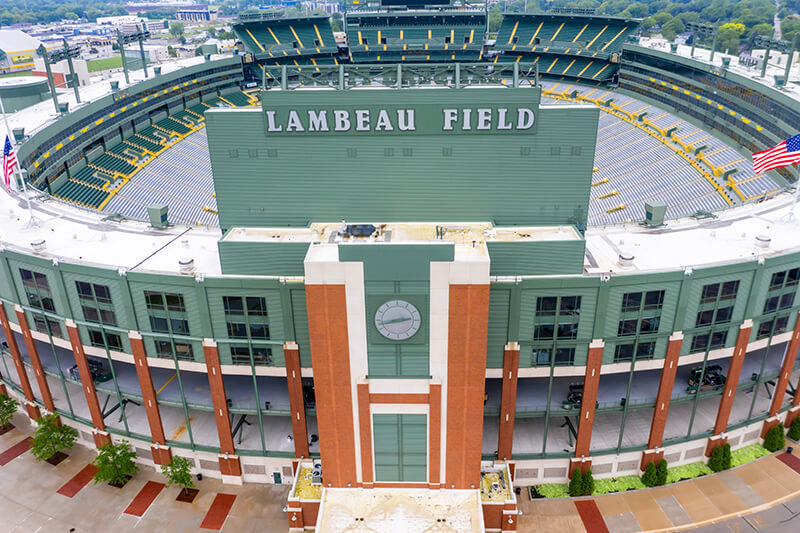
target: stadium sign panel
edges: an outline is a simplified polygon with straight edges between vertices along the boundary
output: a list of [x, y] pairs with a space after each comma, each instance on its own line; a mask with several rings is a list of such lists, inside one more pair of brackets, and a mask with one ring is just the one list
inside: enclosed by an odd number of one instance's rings
[[536, 134], [540, 91], [531, 87], [523, 90], [497, 89], [479, 91], [460, 89], [443, 91], [423, 90], [411, 91], [387, 89], [383, 90], [326, 91], [322, 92], [288, 91], [262, 93], [262, 107], [266, 137], [310, 135], [374, 135], [385, 136], [479, 134]]
[[396, 134], [408, 132], [431, 134], [446, 132], [476, 132], [481, 133], [511, 131], [521, 132], [531, 130], [535, 123], [535, 110], [529, 107], [443, 107], [424, 105], [417, 108], [383, 107], [375, 109], [337, 109], [333, 108], [285, 109], [264, 108], [267, 134], [318, 133], [340, 132], [347, 133], [391, 133]]

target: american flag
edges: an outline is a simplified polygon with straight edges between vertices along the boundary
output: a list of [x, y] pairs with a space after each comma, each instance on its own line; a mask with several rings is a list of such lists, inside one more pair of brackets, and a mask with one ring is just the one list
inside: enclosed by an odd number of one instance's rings
[[800, 135], [795, 135], [787, 140], [767, 150], [761, 152], [753, 153], [754, 170], [758, 174], [777, 168], [800, 163]]
[[6, 135], [3, 153], [3, 172], [6, 188], [9, 193], [11, 192], [11, 177], [13, 174], [14, 169], [17, 165], [17, 160], [11, 143], [8, 135]]

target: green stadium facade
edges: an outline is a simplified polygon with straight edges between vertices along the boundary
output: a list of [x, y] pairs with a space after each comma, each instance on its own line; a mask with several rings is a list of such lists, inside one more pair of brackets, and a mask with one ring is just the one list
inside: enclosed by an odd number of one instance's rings
[[[104, 96], [35, 132], [17, 150], [29, 184], [43, 193], [33, 204], [40, 226], [29, 227], [23, 202], [3, 196], [9, 215], [0, 253], [0, 321], [5, 339], [0, 366], [3, 390], [22, 399], [30, 418], [54, 411], [92, 447], [118, 438], [132, 441], [141, 463], [157, 467], [176, 455], [190, 457], [196, 472], [228, 482], [294, 483], [287, 508], [291, 528], [313, 527], [321, 521], [319, 488], [478, 489], [498, 471], [510, 490], [501, 498], [479, 497], [485, 530], [515, 529], [516, 505], [511, 485], [564, 481], [576, 467], [603, 477], [640, 473], [648, 463], [665, 456], [672, 465], [696, 462], [727, 441], [735, 448], [757, 441], [778, 422], [790, 423], [800, 412], [798, 381], [800, 256], [787, 195], [717, 213], [717, 218], [672, 220], [665, 226], [586, 227], [598, 122], [601, 104], [543, 103], [542, 79], [565, 84], [561, 97], [573, 100], [572, 84], [608, 89], [661, 107], [714, 133], [742, 153], [770, 146], [800, 130], [796, 99], [724, 68], [624, 42], [637, 22], [606, 17], [508, 14], [493, 47], [485, 46], [485, 14], [440, 12], [348, 14], [348, 49], [337, 46], [326, 17], [242, 19], [234, 28], [248, 53], [175, 70]], [[136, 170], [200, 127], [207, 130], [220, 227], [153, 225], [94, 213]], [[322, 484], [310, 486], [319, 462]], [[48, 200], [47, 192], [75, 205]], [[795, 181], [789, 171], [774, 179]]]

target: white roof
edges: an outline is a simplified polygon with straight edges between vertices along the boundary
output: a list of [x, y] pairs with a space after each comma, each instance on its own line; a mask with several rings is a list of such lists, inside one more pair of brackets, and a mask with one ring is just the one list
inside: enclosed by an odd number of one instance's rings
[[18, 52], [34, 50], [38, 48], [42, 43], [21, 30], [0, 30], [0, 51], [8, 54], [12, 54]]

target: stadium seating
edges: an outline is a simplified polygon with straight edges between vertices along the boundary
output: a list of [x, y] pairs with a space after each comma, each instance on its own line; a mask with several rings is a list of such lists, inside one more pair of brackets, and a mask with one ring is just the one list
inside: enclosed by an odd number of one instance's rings
[[305, 62], [310, 58], [322, 58], [331, 59], [338, 50], [328, 17], [319, 15], [295, 17], [283, 17], [276, 13], [268, 12], [263, 14], [242, 15], [233, 26], [233, 30], [249, 52], [255, 55], [257, 60], [266, 60], [276, 64], [294, 64], [299, 57]]
[[618, 52], [629, 34], [638, 27], [638, 21], [630, 19], [606, 17], [554, 14], [537, 14], [505, 13], [495, 44], [496, 50], [521, 51], [525, 49], [529, 50], [535, 46], [562, 46], [609, 53]]
[[385, 13], [352, 13], [347, 20], [348, 45], [353, 62], [390, 62], [407, 61], [411, 62], [464, 60], [477, 61], [481, 56], [486, 18], [483, 12], [466, 11], [462, 12], [446, 12], [424, 13], [419, 12], [397, 13], [390, 16]]

